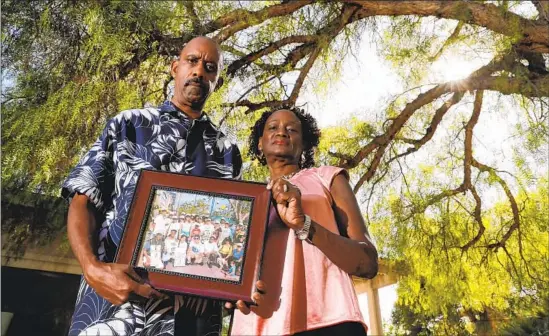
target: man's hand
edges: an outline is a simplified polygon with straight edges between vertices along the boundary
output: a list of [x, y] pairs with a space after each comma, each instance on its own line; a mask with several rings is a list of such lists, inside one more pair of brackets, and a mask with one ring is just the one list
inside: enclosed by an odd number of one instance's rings
[[[260, 306], [264, 300], [264, 296], [266, 293], [266, 287], [263, 281], [260, 280], [256, 282], [256, 292], [251, 296], [254, 301], [256, 306]], [[241, 300], [236, 302], [236, 307], [245, 315], [247, 315], [254, 309]], [[225, 302], [225, 308], [230, 310], [235, 308], [233, 303], [229, 302]]]
[[134, 293], [144, 298], [153, 298], [151, 297], [161, 298], [166, 296], [152, 288], [149, 284], [144, 284], [140, 276], [135, 272], [131, 266], [127, 265], [111, 263], [104, 263], [97, 261], [88, 265], [84, 270], [84, 276], [88, 284], [101, 296], [110, 302], [115, 305], [120, 305], [126, 303]]

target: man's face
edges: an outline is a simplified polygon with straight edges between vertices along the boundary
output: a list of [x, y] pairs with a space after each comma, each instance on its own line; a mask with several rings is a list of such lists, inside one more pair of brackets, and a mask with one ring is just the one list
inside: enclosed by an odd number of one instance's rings
[[171, 68], [171, 73], [175, 80], [175, 88], [173, 100], [179, 106], [189, 106], [195, 109], [201, 109], [208, 97], [214, 91], [219, 75], [219, 64], [221, 56], [218, 46], [211, 40], [203, 37], [199, 37], [190, 41], [183, 49], [178, 60], [173, 62]]

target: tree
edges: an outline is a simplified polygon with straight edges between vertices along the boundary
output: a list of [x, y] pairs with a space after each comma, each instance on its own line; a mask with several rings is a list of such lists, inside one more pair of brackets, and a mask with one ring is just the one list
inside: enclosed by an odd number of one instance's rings
[[[367, 1], [315, 2], [311, 1], [220, 2], [208, 1], [186, 2], [125, 2], [101, 0], [84, 2], [52, 0], [35, 3], [5, 1], [2, 12], [3, 83], [9, 85], [2, 93], [2, 192], [13, 200], [25, 195], [56, 194], [65, 175], [100, 132], [98, 127], [120, 110], [158, 103], [170, 95], [169, 62], [192, 36], [208, 34], [220, 42], [225, 53], [223, 84], [207, 106], [228, 132], [242, 142], [249, 133], [248, 125], [266, 108], [298, 103], [304, 88], [325, 86], [335, 81], [344, 61], [352, 57], [364, 34], [370, 34], [407, 86], [377, 113], [352, 119], [343, 126], [326, 129], [318, 156], [320, 163], [339, 165], [350, 170], [355, 193], [365, 202], [365, 216], [374, 233], [389, 240], [378, 241], [383, 255], [405, 262], [411, 271], [401, 282], [402, 303], [416, 311], [447, 316], [444, 307], [459, 306], [475, 315], [495, 316], [519, 314], [518, 308], [505, 306], [522, 294], [526, 299], [522, 304], [528, 314], [547, 291], [547, 250], [542, 243], [547, 237], [547, 203], [540, 194], [547, 189], [546, 173], [547, 157], [549, 77], [548, 70], [549, 38], [549, 8], [546, 2], [492, 1]], [[479, 122], [483, 117], [501, 114], [509, 107], [516, 113], [513, 175], [501, 170], [496, 161], [488, 162], [478, 154]], [[429, 82], [427, 66], [458, 49], [488, 54], [493, 58], [461, 80]], [[245, 165], [245, 177], [261, 181], [266, 173], [252, 162]], [[19, 235], [21, 241], [32, 236], [34, 226], [19, 231], [3, 222], [3, 231]], [[505, 277], [505, 287], [493, 289], [494, 275]], [[414, 289], [424, 280], [430, 295]], [[489, 202], [490, 190], [505, 198]], [[448, 304], [437, 305], [437, 294]], [[473, 280], [485, 281], [472, 289]], [[453, 278], [462, 280], [451, 286]]]

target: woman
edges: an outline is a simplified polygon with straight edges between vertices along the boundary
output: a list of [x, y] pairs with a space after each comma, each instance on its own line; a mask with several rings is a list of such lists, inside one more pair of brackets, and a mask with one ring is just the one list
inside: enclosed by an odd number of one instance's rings
[[232, 247], [232, 243], [231, 239], [228, 237], [223, 240], [223, 241], [221, 246], [218, 251], [219, 254], [218, 263], [223, 271], [228, 269], [228, 260], [232, 255], [233, 248]]
[[267, 188], [271, 189], [276, 211], [271, 211], [261, 277], [268, 291], [247, 316], [236, 311], [231, 335], [366, 335], [366, 329], [350, 275], [371, 278], [377, 274], [377, 252], [369, 237], [354, 194], [348, 182], [348, 173], [343, 169], [327, 166], [314, 168], [314, 148], [318, 145], [320, 133], [313, 118], [301, 110], [293, 108], [264, 113], [254, 126], [250, 138], [249, 154], [268, 166], [270, 178]]
[[174, 267], [179, 267], [186, 266], [186, 258], [188, 246], [188, 240], [187, 236], [183, 235], [181, 235], [178, 245], [175, 250], [175, 256]]

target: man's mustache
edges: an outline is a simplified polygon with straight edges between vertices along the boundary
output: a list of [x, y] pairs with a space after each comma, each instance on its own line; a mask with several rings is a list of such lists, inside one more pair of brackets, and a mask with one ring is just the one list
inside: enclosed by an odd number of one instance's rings
[[203, 81], [199, 78], [195, 77], [188, 79], [185, 82], [185, 86], [187, 86], [193, 83], [196, 84], [200, 85], [200, 87], [204, 89], [208, 89], [209, 86], [208, 83], [207, 83]]

